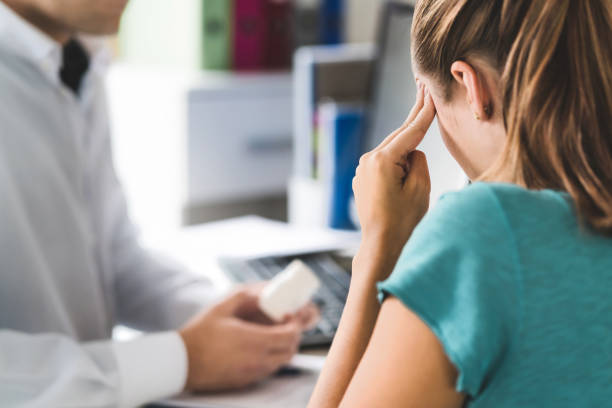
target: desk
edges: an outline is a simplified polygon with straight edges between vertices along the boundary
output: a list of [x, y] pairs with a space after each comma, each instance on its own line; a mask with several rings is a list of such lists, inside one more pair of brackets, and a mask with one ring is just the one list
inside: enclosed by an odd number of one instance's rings
[[[242, 217], [235, 219], [187, 228], [173, 236], [169, 236], [148, 245], [181, 260], [196, 273], [208, 276], [222, 288], [227, 289], [231, 286], [231, 282], [218, 266], [216, 259], [221, 256], [253, 257], [271, 255], [285, 255], [337, 249], [356, 250], [360, 240], [360, 233], [323, 230], [311, 228], [293, 228], [286, 224], [255, 217]], [[160, 402], [150, 407], [190, 407], [239, 408], [243, 407], [258, 408], [287, 408], [305, 406], [313, 389], [327, 351], [326, 349], [316, 349], [297, 356], [292, 364], [301, 369], [299, 374], [274, 377], [247, 389], [233, 392], [190, 396], [186, 395]]]
[[216, 263], [219, 257], [240, 257], [249, 258], [265, 256], [275, 256], [294, 255], [320, 251], [345, 250], [354, 255], [360, 243], [361, 233], [352, 231], [337, 231], [312, 227], [294, 227], [289, 224], [269, 220], [255, 216], [247, 216], [188, 227], [173, 233], [144, 241], [145, 246], [179, 260], [195, 273], [209, 277], [216, 283], [225, 288], [231, 283]]
[[256, 385], [240, 390], [229, 392], [188, 395], [181, 396], [157, 403], [156, 407], [197, 408], [282, 408], [305, 407], [313, 390], [324, 360], [320, 357], [297, 355], [293, 363], [301, 368], [299, 372], [281, 374], [267, 379]]

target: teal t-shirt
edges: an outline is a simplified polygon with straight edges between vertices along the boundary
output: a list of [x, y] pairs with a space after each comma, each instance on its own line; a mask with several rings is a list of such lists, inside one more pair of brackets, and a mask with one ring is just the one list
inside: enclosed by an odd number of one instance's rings
[[507, 184], [476, 183], [459, 192], [445, 195], [420, 223], [405, 247], [392, 275], [378, 286], [382, 296], [390, 294], [398, 298], [427, 324], [437, 336], [459, 373], [456, 389], [468, 394], [468, 407], [597, 407], [612, 406], [612, 239], [591, 232], [578, 221], [569, 195], [549, 190], [534, 191]]

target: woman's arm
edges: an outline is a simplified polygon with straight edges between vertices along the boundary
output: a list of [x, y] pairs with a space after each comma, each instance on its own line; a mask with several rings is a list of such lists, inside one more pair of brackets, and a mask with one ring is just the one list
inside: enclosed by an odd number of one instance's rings
[[457, 371], [447, 357], [440, 343], [434, 334], [420, 318], [407, 308], [396, 298], [389, 298], [383, 303], [377, 323], [366, 351], [342, 400], [341, 407], [401, 407], [458, 408], [464, 405], [465, 395], [455, 391]]
[[462, 407], [465, 396], [455, 391], [456, 371], [433, 332], [413, 313], [395, 298], [389, 298], [379, 307], [374, 275], [383, 271], [391, 272], [397, 258], [375, 244], [363, 244], [354, 262], [354, 275], [363, 278], [352, 282], [344, 313], [335, 339], [309, 406], [314, 407], [393, 407], [397, 406], [420, 407]]
[[337, 407], [341, 400], [366, 349], [378, 315], [380, 305], [377, 299], [375, 284], [375, 272], [383, 271], [388, 275], [396, 262], [397, 256], [385, 256], [384, 252], [374, 251], [369, 255], [369, 245], [362, 243], [360, 254], [353, 260], [353, 276], [371, 276], [367, 279], [352, 280], [343, 315], [324, 367], [308, 407]]
[[[405, 123], [374, 150], [362, 157], [353, 184], [358, 212], [364, 238], [358, 254], [354, 259], [351, 286], [342, 319], [327, 360], [310, 402], [310, 407], [336, 407], [341, 404], [351, 406], [389, 406], [401, 399], [403, 405], [410, 401], [421, 406], [436, 406], [423, 403], [423, 392], [444, 396], [439, 402], [462, 402], [462, 397], [453, 392], [454, 370], [432, 332], [406, 309], [399, 313], [397, 307], [385, 306], [372, 339], [372, 335], [380, 309], [377, 299], [376, 282], [385, 279], [391, 272], [405, 243], [428, 208], [430, 185], [427, 163], [424, 154], [414, 150], [424, 137], [435, 116], [433, 101], [423, 86], [419, 84], [416, 104]], [[423, 372], [427, 373], [427, 380], [406, 387], [404, 381], [413, 381]], [[395, 361], [411, 363], [395, 366]]]

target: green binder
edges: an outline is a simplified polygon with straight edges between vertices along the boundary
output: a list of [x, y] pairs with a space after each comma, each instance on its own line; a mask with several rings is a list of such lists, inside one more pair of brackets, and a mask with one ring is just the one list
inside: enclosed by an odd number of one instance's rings
[[229, 70], [232, 64], [231, 57], [232, 13], [232, 1], [228, 0], [202, 0], [202, 60], [202, 66], [204, 69], [217, 70]]

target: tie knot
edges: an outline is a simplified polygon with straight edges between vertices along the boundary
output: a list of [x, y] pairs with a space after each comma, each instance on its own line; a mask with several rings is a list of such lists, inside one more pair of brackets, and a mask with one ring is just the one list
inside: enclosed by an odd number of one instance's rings
[[70, 39], [64, 46], [62, 52], [62, 66], [60, 72], [60, 77], [63, 83], [77, 95], [79, 94], [81, 83], [83, 78], [89, 67], [89, 56], [81, 44], [75, 39]]

